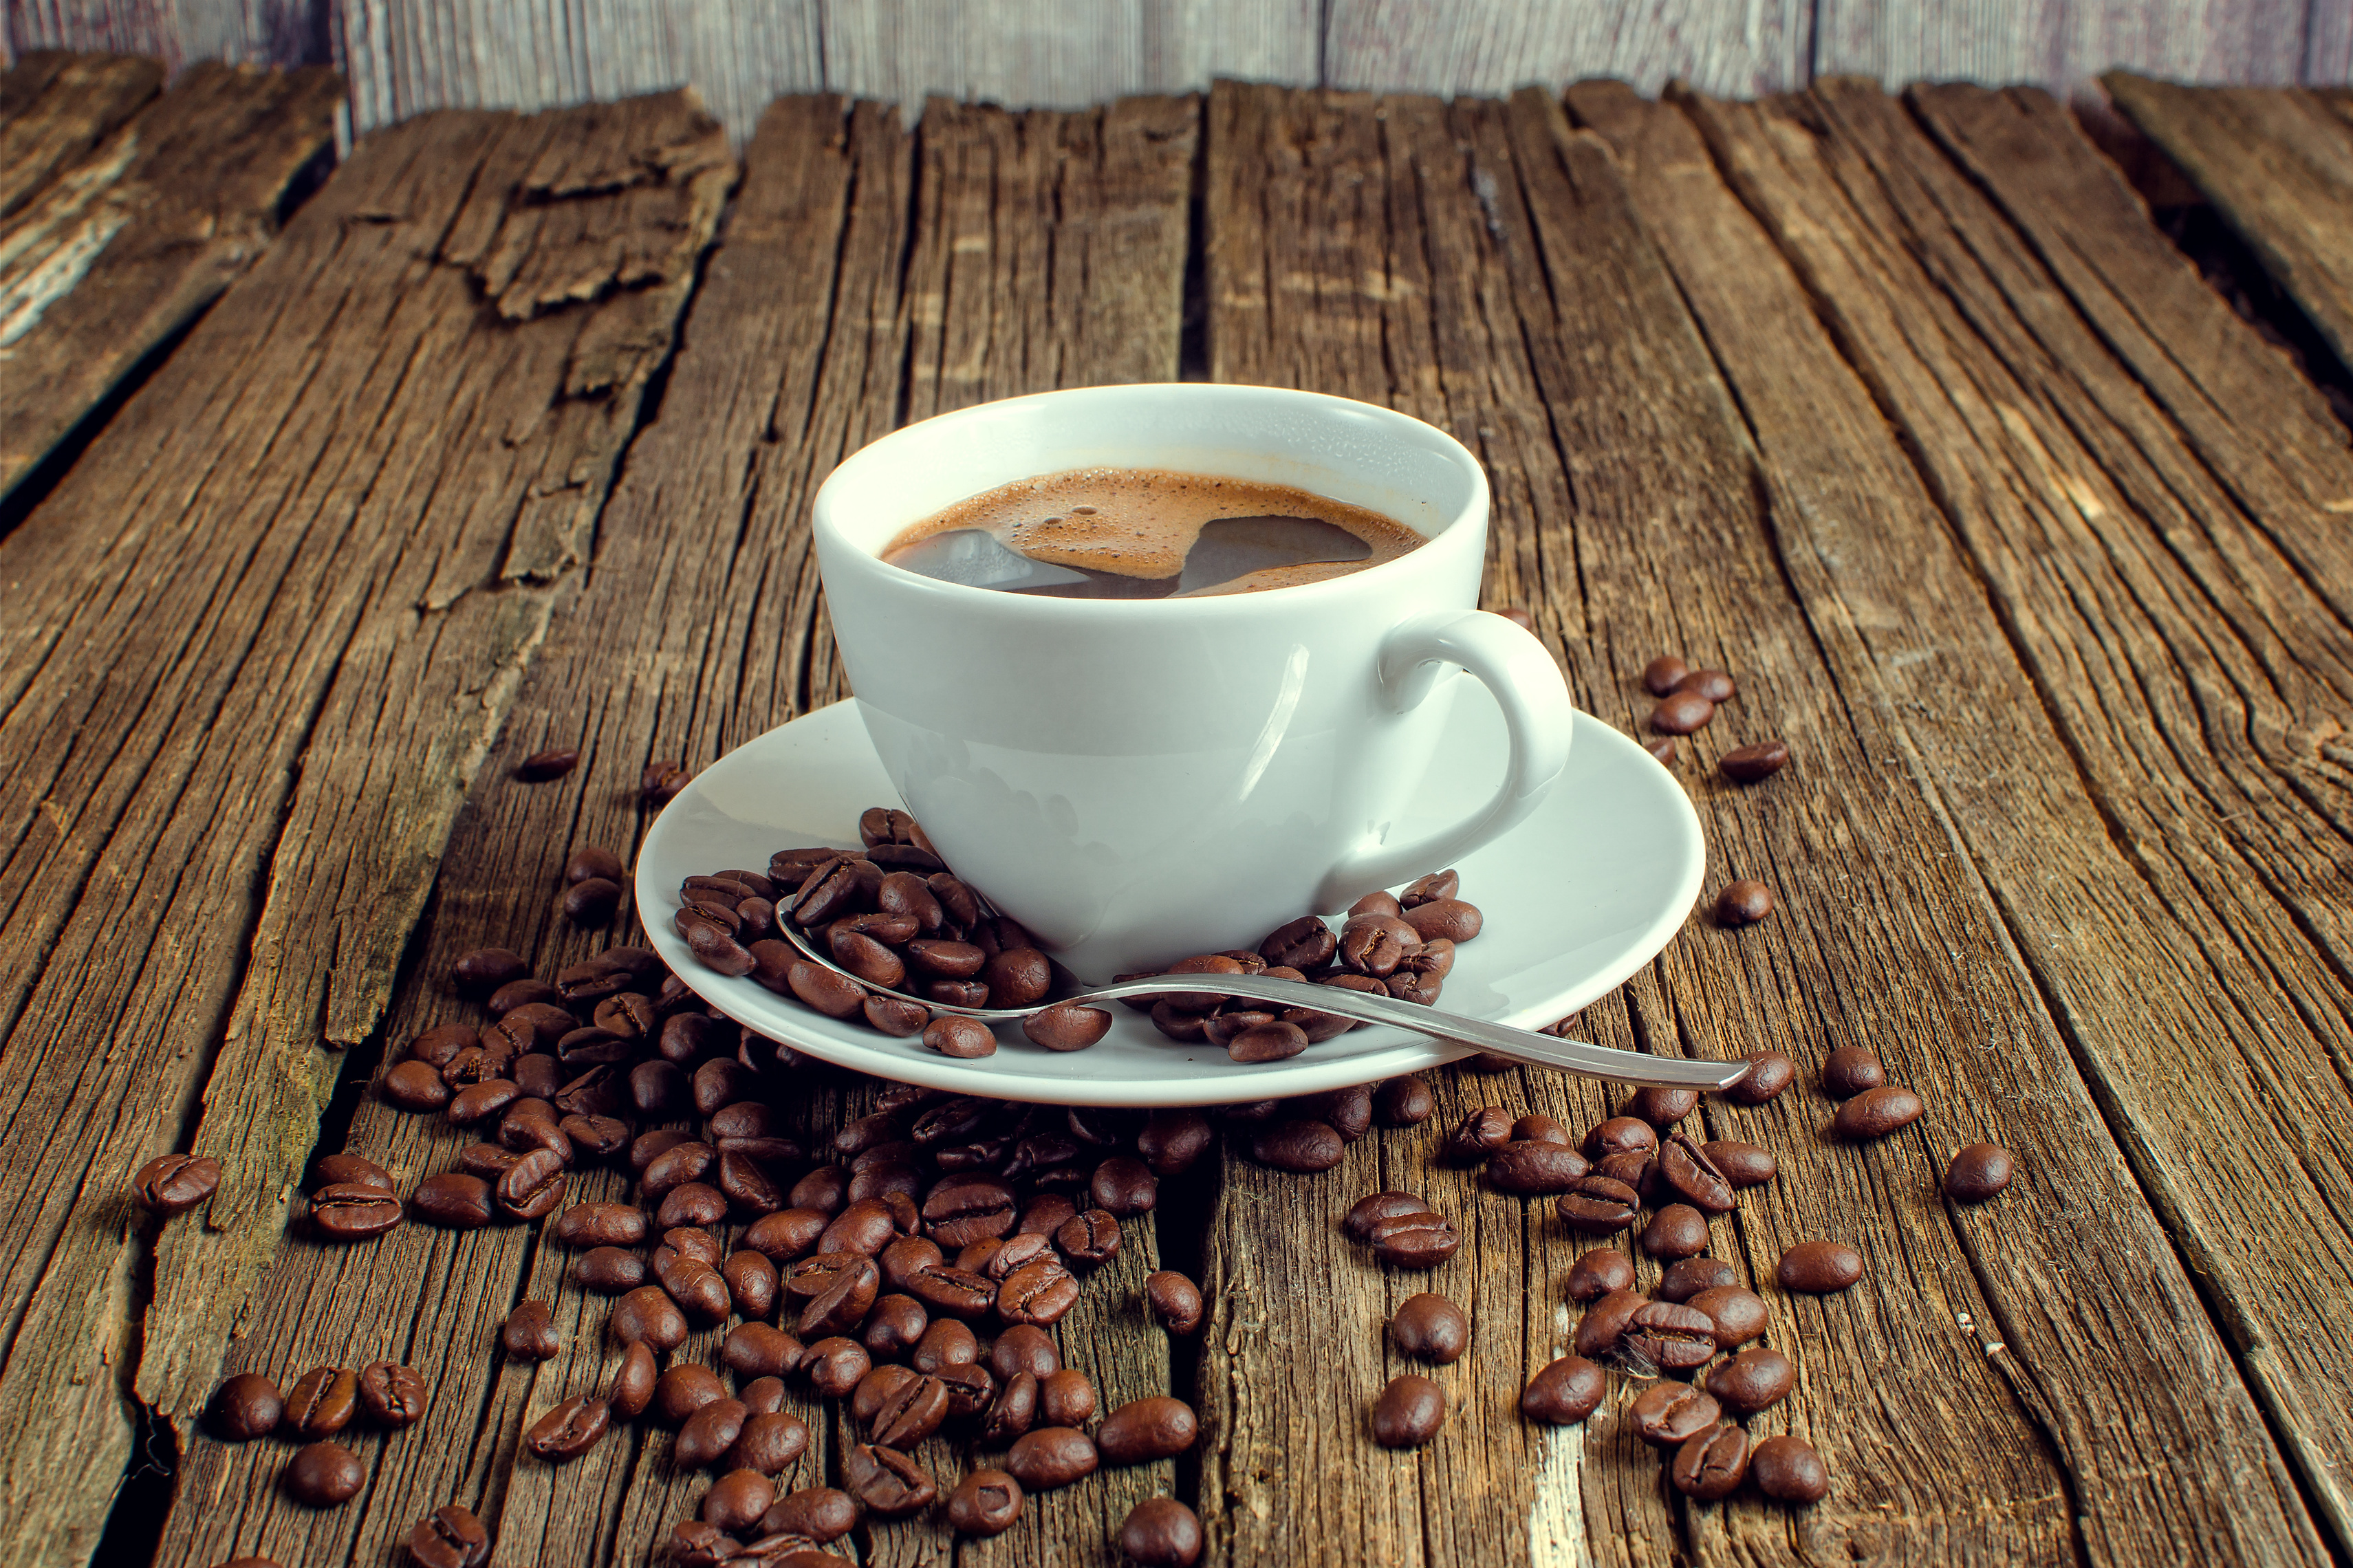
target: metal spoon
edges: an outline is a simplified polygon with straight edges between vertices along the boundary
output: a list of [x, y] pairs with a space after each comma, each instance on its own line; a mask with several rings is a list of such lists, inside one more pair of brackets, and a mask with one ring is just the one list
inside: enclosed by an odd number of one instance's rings
[[[1747, 1063], [1672, 1058], [1605, 1047], [1441, 1012], [1422, 1005], [1343, 988], [1254, 975], [1188, 973], [1150, 976], [1096, 987], [1079, 994], [1023, 1008], [970, 1008], [925, 1001], [932, 1011], [995, 1024], [1022, 1021], [1052, 1005], [1084, 1005], [1137, 997], [1207, 991], [1318, 1011], [1366, 1023], [1392, 1025], [1431, 1038], [1456, 1041], [1524, 1063], [1616, 1082], [1722, 1091], [1747, 1075]], [[816, 948], [797, 923], [784, 918], [776, 922], [788, 940], [814, 963], [866, 985]]]

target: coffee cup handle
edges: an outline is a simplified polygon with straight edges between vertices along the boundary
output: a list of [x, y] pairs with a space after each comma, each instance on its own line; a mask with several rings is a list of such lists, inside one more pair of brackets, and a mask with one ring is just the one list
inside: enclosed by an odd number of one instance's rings
[[1381, 699], [1391, 712], [1408, 712], [1428, 697], [1443, 665], [1460, 666], [1490, 689], [1503, 710], [1510, 752], [1502, 785], [1483, 808], [1456, 826], [1403, 845], [1366, 844], [1353, 852], [1328, 874], [1319, 888], [1316, 908], [1326, 914], [1345, 908], [1366, 894], [1440, 869], [1517, 825], [1538, 805], [1567, 766], [1575, 711], [1561, 672], [1545, 646], [1529, 632], [1503, 616], [1475, 609], [1419, 615], [1398, 625], [1383, 642], [1377, 660]]

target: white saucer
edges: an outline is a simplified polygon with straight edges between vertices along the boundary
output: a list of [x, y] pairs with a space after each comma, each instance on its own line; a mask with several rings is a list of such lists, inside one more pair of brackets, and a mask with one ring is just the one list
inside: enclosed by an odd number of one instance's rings
[[[831, 1019], [743, 978], [725, 978], [700, 965], [671, 925], [682, 879], [730, 868], [765, 868], [772, 851], [820, 844], [858, 845], [857, 820], [867, 806], [900, 805], [852, 701], [842, 701], [761, 735], [699, 773], [656, 819], [638, 855], [638, 905], [655, 949], [688, 984], [723, 1015], [817, 1058], [882, 1078], [979, 1095], [1036, 1102], [1144, 1106], [1215, 1104], [1312, 1093], [1419, 1070], [1467, 1055], [1467, 1050], [1386, 1026], [1362, 1026], [1279, 1063], [1241, 1066], [1214, 1047], [1170, 1042], [1133, 1009], [1113, 1005], [1113, 1026], [1095, 1047], [1071, 1054], [1049, 1053], [1006, 1026], [994, 1057], [955, 1060], [854, 1022]], [[1683, 786], [1633, 741], [1580, 712], [1566, 773], [1522, 826], [1460, 862], [1461, 895], [1483, 911], [1482, 934], [1461, 947], [1439, 1004], [1444, 1011], [1537, 1029], [1604, 996], [1663, 948], [1690, 913], [1704, 878], [1704, 847], [1698, 820]], [[1502, 777], [1505, 734], [1493, 700], [1473, 686], [1458, 701], [1431, 769], [1397, 831], [1408, 835], [1469, 815]]]

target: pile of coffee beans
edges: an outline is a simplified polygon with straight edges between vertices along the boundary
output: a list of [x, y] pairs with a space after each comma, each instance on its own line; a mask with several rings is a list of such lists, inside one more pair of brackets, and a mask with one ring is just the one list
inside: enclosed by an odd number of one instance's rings
[[251, 1372], [231, 1375], [217, 1389], [206, 1413], [208, 1429], [223, 1441], [239, 1443], [277, 1436], [300, 1445], [281, 1471], [281, 1483], [290, 1498], [318, 1509], [339, 1505], [356, 1494], [365, 1477], [358, 1456], [334, 1440], [357, 1420], [382, 1431], [396, 1431], [414, 1425], [426, 1414], [427, 1391], [420, 1374], [404, 1365], [382, 1360], [354, 1370], [322, 1366], [307, 1371], [283, 1394], [269, 1378]]

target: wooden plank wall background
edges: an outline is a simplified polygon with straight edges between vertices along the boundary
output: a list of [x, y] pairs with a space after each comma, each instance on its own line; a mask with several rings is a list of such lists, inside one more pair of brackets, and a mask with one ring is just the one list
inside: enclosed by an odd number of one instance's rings
[[1860, 71], [1894, 84], [1924, 79], [2041, 83], [2067, 97], [2097, 90], [2092, 78], [2115, 66], [2188, 82], [2338, 84], [2353, 80], [2353, 0], [1, 0], [0, 64], [29, 48], [108, 49], [159, 56], [174, 68], [201, 60], [337, 64], [348, 79], [353, 130], [364, 131], [437, 106], [544, 108], [691, 83], [740, 142], [776, 95], [819, 88], [918, 106], [931, 94], [1016, 106], [1079, 107], [1129, 94], [1198, 89], [1219, 75], [1300, 85], [1495, 95], [1519, 85], [1620, 77], [1648, 94], [1678, 76], [1704, 93], [1742, 98], [1799, 87], [1818, 76]]

